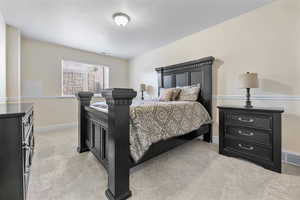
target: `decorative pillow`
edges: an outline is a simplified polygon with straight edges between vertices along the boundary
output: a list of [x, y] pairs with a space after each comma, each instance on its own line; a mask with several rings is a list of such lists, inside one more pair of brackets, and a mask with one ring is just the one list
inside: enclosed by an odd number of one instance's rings
[[173, 101], [177, 100], [181, 92], [181, 89], [179, 88], [173, 88], [173, 90], [172, 101]]
[[181, 90], [178, 100], [181, 101], [195, 101], [197, 100], [199, 95], [200, 89], [199, 87], [183, 87], [185, 88], [181, 88]]
[[159, 100], [162, 101], [171, 101], [173, 96], [173, 88], [168, 88], [164, 89], [166, 88], [161, 88], [160, 91], [160, 95]]

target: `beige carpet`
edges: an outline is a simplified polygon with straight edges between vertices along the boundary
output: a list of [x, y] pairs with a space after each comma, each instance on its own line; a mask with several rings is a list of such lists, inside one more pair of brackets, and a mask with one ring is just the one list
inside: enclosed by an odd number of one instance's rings
[[[245, 161], [233, 158], [222, 156], [217, 153], [217, 146], [205, 143], [199, 140], [195, 140], [158, 157], [132, 170], [131, 177], [131, 189], [133, 193], [132, 200], [251, 200], [300, 200], [300, 168], [288, 165], [284, 165], [284, 174], [279, 174], [275, 173]], [[91, 153], [78, 154], [76, 151], [77, 135], [77, 130], [68, 130], [59, 132], [36, 133], [36, 150], [33, 162], [32, 174], [30, 178], [29, 200], [102, 200], [106, 199], [104, 193], [107, 182], [107, 176], [105, 171]]]

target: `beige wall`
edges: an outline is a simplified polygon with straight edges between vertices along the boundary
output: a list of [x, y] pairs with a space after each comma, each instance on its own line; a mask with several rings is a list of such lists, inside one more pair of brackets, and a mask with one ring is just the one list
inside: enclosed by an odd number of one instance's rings
[[61, 62], [63, 59], [94, 64], [101, 64], [109, 66], [110, 70], [110, 87], [128, 87], [128, 62], [129, 61], [109, 56], [105, 56], [78, 50], [65, 47], [44, 42], [33, 40], [26, 38], [22, 38], [21, 43], [21, 68], [22, 96], [25, 102], [33, 102], [35, 105], [35, 125], [38, 127], [45, 127], [53, 125], [75, 123], [77, 122], [77, 101], [73, 98], [59, 98], [61, 95]]
[[[300, 0], [278, 0], [268, 5], [203, 31], [194, 34], [160, 48], [136, 57], [130, 61], [130, 86], [136, 89], [140, 83], [145, 83], [157, 89], [157, 76], [153, 68], [187, 61], [209, 56], [215, 56], [217, 60], [214, 65], [214, 95], [216, 96], [214, 106], [224, 104], [243, 104], [238, 95], [244, 95], [244, 91], [238, 89], [237, 78], [238, 74], [249, 71], [258, 73], [261, 87], [252, 91], [258, 99], [253, 102], [259, 106], [278, 106], [286, 108], [283, 117], [283, 148], [288, 151], [300, 153], [300, 122], [300, 29]], [[214, 112], [214, 135], [218, 135], [218, 120], [215, 107]], [[149, 95], [157, 95], [154, 89]]]
[[7, 97], [13, 97], [19, 100], [21, 93], [21, 40], [21, 32], [17, 28], [7, 25], [6, 31], [7, 41], [7, 62], [6, 79], [7, 77], [6, 83], [7, 87], [6, 88]]
[[6, 25], [3, 17], [1, 13], [0, 14], [0, 103], [5, 101], [6, 95]]

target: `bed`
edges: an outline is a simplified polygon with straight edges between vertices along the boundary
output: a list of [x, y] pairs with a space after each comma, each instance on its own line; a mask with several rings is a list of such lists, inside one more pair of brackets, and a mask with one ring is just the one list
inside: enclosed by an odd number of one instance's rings
[[[78, 146], [77, 150], [79, 153], [91, 151], [108, 172], [108, 188], [105, 193], [108, 199], [113, 200], [121, 200], [129, 198], [132, 195], [129, 186], [130, 168], [131, 168], [171, 149], [203, 135], [203, 141], [212, 142], [212, 134], [210, 121], [204, 113], [211, 116], [212, 92], [212, 66], [214, 59], [213, 57], [207, 57], [193, 61], [165, 67], [160, 67], [155, 69], [158, 75], [158, 91], [162, 88], [171, 88], [195, 85], [200, 85], [200, 92], [197, 102], [156, 102], [140, 103], [131, 105], [133, 100], [137, 94], [133, 89], [117, 88], [103, 90], [102, 95], [106, 99], [106, 104], [90, 104], [94, 93], [86, 92], [80, 92], [76, 94], [79, 104]], [[161, 135], [158, 130], [165, 130], [159, 127], [159, 119], [154, 123], [149, 123], [146, 128], [147, 117], [149, 117], [149, 110], [162, 109], [169, 111], [176, 112], [177, 108], [183, 110], [187, 110], [184, 113], [187, 120], [192, 122], [200, 114], [204, 116], [200, 121], [196, 119], [192, 129], [179, 130], [178, 128], [174, 128], [174, 134], [170, 128]], [[147, 137], [152, 131], [154, 136], [145, 140], [141, 140], [141, 138]], [[138, 143], [135, 140], [143, 141], [144, 145], [132, 145]], [[143, 136], [141, 131], [133, 131], [137, 127], [144, 131]], [[140, 120], [144, 117], [144, 121]]]

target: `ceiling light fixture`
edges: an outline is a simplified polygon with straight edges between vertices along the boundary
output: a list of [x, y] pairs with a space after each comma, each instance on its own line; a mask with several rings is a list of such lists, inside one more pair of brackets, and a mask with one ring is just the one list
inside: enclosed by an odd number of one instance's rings
[[113, 19], [118, 26], [122, 26], [123, 27], [127, 25], [130, 21], [130, 18], [127, 14], [123, 13], [116, 13], [113, 15]]

